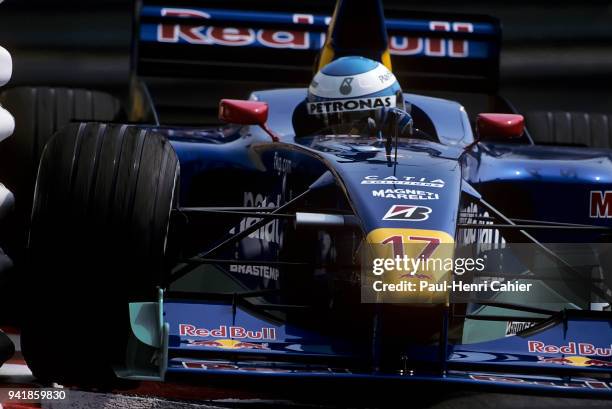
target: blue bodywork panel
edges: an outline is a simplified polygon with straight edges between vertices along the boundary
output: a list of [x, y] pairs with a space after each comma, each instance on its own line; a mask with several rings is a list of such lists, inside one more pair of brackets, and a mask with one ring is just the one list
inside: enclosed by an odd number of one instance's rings
[[[612, 154], [609, 150], [566, 147], [495, 144], [486, 144], [465, 158], [464, 176], [472, 185], [485, 194], [505, 213], [518, 218], [610, 226], [612, 221], [608, 217], [595, 218], [590, 215], [591, 191], [606, 191], [612, 182]], [[557, 232], [554, 236], [540, 234], [541, 240], [547, 242], [562, 241]], [[575, 237], [575, 232], [567, 240], [578, 242], [596, 241], [594, 237]], [[563, 206], [555, 205], [562, 202]]]
[[[413, 384], [427, 382], [462, 385], [473, 388], [495, 387], [504, 390], [530, 390], [537, 392], [563, 391], [567, 393], [597, 396], [610, 396], [612, 385], [606, 378], [611, 369], [610, 321], [608, 316], [592, 317], [570, 316], [565, 319], [558, 317], [532, 330], [529, 335], [506, 337], [495, 341], [466, 345], [449, 345], [443, 376], [417, 370], [406, 373], [371, 372], [359, 365], [368, 354], [367, 343], [359, 340], [341, 341], [267, 319], [240, 308], [234, 309], [231, 304], [217, 303], [195, 303], [169, 300], [164, 303], [164, 316], [169, 325], [169, 361], [166, 376], [180, 375], [221, 376], [250, 374], [254, 376], [306, 378], [407, 382]], [[436, 348], [406, 344], [406, 353], [435, 366]], [[535, 372], [543, 375], [529, 375]]]

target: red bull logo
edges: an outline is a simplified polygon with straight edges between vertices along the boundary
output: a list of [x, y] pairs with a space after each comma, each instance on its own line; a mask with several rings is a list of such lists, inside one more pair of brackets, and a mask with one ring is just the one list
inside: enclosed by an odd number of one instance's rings
[[570, 342], [566, 345], [559, 346], [555, 345], [546, 345], [545, 343], [538, 341], [528, 341], [528, 348], [529, 352], [534, 353], [560, 354], [603, 357], [612, 357], [612, 345], [608, 347], [597, 347], [592, 344], [579, 342], [580, 343]]
[[585, 363], [586, 366], [605, 367], [607, 367], [612, 368], [612, 362], [610, 361], [605, 361], [597, 359], [588, 359]]
[[568, 358], [551, 357], [545, 358], [547, 357], [538, 357], [538, 361], [541, 363], [547, 363], [562, 364], [562, 365], [566, 364], [570, 365], [572, 364], [572, 360]]
[[247, 342], [231, 339], [220, 339], [218, 340], [187, 340], [189, 346], [205, 347], [227, 349], [248, 349], [269, 350], [268, 343], [255, 343]]
[[276, 340], [276, 328], [266, 327], [257, 330], [249, 330], [243, 327], [237, 326], [230, 326], [222, 325], [215, 329], [199, 328], [190, 324], [179, 324], [179, 336], [187, 336], [209, 338], [207, 337], [216, 338], [249, 339], [252, 340]]
[[576, 366], [583, 367], [593, 367], [608, 368], [612, 368], [612, 362], [598, 359], [581, 356], [570, 356], [566, 357], [538, 357], [538, 362], [543, 363], [550, 363], [555, 364]]
[[[213, 9], [200, 9], [165, 7], [157, 8], [147, 7], [147, 16], [167, 18], [169, 20], [154, 25], [144, 22], [141, 26], [141, 38], [147, 41], [153, 40], [162, 43], [186, 43], [190, 44], [241, 47], [261, 47], [279, 49], [295, 49], [299, 50], [320, 49], [326, 41], [327, 29], [332, 17], [307, 14], [293, 14], [277, 13], [272, 17], [274, 21], [289, 27], [280, 29], [268, 28], [260, 28], [259, 21], [265, 23], [270, 17], [270, 13], [263, 14], [255, 12], [250, 12], [244, 16], [246, 22], [235, 26], [227, 26], [222, 22], [236, 18], [236, 12]], [[488, 51], [477, 42], [458, 38], [444, 38], [443, 32], [455, 37], [457, 32], [467, 36], [478, 31], [474, 24], [469, 22], [445, 21], [411, 20], [410, 23], [417, 26], [422, 35], [401, 35], [394, 33], [390, 35], [388, 47], [391, 54], [403, 56], [418, 56], [464, 58], [486, 58]], [[407, 20], [387, 20], [391, 26], [404, 26]], [[428, 36], [427, 32], [440, 32], [440, 36]]]

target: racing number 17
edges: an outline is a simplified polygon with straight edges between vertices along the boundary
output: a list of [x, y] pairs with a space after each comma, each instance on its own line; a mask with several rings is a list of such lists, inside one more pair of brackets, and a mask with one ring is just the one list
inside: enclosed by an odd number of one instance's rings
[[[430, 237], [414, 236], [409, 236], [408, 239], [409, 242], [416, 241], [423, 241], [427, 243], [417, 258], [422, 258], [426, 259], [430, 257], [441, 242], [439, 238]], [[403, 258], [404, 256], [404, 247], [403, 236], [399, 235], [395, 235], [387, 238], [381, 242], [384, 244], [392, 244], [393, 256]]]

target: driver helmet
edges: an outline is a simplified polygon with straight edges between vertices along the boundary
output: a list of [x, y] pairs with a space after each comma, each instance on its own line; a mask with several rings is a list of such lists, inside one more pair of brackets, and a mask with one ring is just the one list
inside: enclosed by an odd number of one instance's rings
[[376, 113], [382, 108], [398, 107], [402, 110], [404, 106], [401, 88], [393, 73], [381, 63], [370, 59], [358, 56], [348, 56], [336, 59], [322, 68], [314, 77], [308, 89], [307, 102], [307, 112], [324, 123], [326, 128], [332, 133], [343, 134], [360, 133], [360, 130], [368, 129], [368, 120], [376, 122]]

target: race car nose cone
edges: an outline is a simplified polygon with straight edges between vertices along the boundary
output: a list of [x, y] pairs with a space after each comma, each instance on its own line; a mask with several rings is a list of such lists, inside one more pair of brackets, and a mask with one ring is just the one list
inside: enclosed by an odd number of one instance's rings
[[10, 54], [7, 50], [0, 46], [0, 86], [4, 85], [10, 80], [12, 73], [12, 59]]
[[1, 141], [8, 137], [13, 133], [15, 125], [14, 118], [10, 113], [0, 106], [0, 141]]

